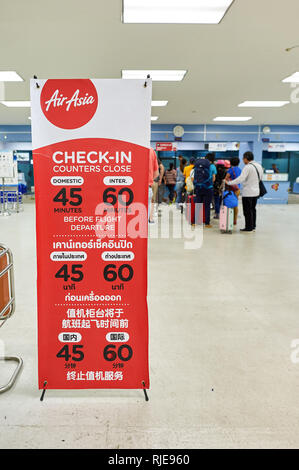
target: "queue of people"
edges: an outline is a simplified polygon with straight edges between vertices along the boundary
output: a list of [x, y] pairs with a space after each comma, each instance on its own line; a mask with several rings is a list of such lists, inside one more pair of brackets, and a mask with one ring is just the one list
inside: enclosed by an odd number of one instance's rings
[[[256, 230], [256, 206], [260, 191], [260, 182], [263, 176], [263, 169], [261, 165], [254, 161], [254, 156], [252, 152], [246, 152], [243, 157], [244, 167], [242, 171], [239, 167], [240, 161], [236, 156], [230, 160], [216, 160], [214, 153], [208, 153], [205, 158], [191, 158], [188, 163], [181, 155], [179, 159], [179, 165], [176, 170], [171, 162], [166, 170], [159, 158], [154, 169], [154, 176], [150, 194], [151, 202], [151, 208], [148, 222], [152, 223], [156, 206], [162, 203], [174, 204], [183, 212], [184, 203], [186, 203], [191, 195], [195, 195], [195, 202], [204, 204], [205, 228], [212, 228], [211, 221], [211, 209], [214, 209], [214, 219], [219, 219], [221, 206], [224, 202], [223, 197], [224, 193], [233, 195], [236, 202], [233, 208], [233, 223], [237, 226], [238, 212], [238, 203], [242, 184], [242, 200], [245, 225], [241, 232], [251, 232]], [[168, 197], [164, 198], [167, 187]]]

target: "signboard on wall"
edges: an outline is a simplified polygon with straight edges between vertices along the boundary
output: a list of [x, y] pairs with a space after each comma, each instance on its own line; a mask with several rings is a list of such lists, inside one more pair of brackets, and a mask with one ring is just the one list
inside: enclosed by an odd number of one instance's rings
[[176, 151], [177, 149], [177, 145], [172, 142], [164, 142], [162, 143], [156, 143], [156, 151]]
[[239, 151], [240, 149], [240, 142], [233, 142], [231, 143], [230, 144], [230, 150], [235, 151]]
[[13, 178], [14, 176], [14, 167], [13, 152], [0, 152], [0, 178]]
[[225, 143], [217, 142], [219, 143], [209, 143], [209, 151], [214, 152], [226, 152], [227, 150], [227, 145], [226, 141]]
[[4, 180], [4, 184], [8, 186], [17, 186], [19, 181], [18, 175], [19, 177], [18, 170], [18, 164], [16, 159], [14, 157], [13, 162], [13, 173], [12, 171], [13, 176], [11, 177], [6, 177]]
[[112, 388], [149, 388], [148, 357], [147, 272], [147, 217], [151, 100], [151, 80], [144, 87], [144, 80], [37, 80], [31, 80], [33, 150], [37, 217], [38, 317], [39, 386], [55, 389]]
[[263, 176], [263, 181], [274, 181], [278, 182], [285, 181], [287, 182], [289, 179], [289, 174], [285, 173], [265, 173]]
[[30, 152], [16, 152], [17, 161], [20, 162], [29, 162], [30, 160]]
[[268, 151], [271, 152], [285, 152], [286, 150], [286, 144], [284, 143], [269, 143], [268, 146]]

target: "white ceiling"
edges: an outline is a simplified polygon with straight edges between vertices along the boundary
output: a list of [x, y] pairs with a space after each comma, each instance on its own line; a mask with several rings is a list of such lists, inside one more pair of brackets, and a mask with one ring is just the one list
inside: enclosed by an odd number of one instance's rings
[[[157, 123], [176, 123], [189, 124], [212, 123], [215, 116], [254, 116], [248, 124], [299, 124], [299, 103], [276, 109], [254, 109], [238, 108], [237, 105], [245, 100], [290, 100], [290, 95], [293, 90], [289, 84], [284, 84], [280, 81], [299, 69], [299, 48], [287, 53], [286, 48], [299, 43], [299, 0], [236, 0], [220, 25], [139, 25], [121, 24], [122, 0], [0, 0], [1, 11], [0, 20], [1, 41], [0, 46], [0, 70], [16, 70], [26, 82], [5, 84], [5, 99], [10, 100], [29, 100], [29, 79], [35, 74], [41, 78], [121, 78], [121, 69], [187, 69], [188, 73], [183, 82], [154, 82], [153, 99], [170, 101], [166, 108], [153, 108], [152, 114], [160, 116]], [[0, 124], [29, 124], [29, 109], [9, 109], [0, 104]]]

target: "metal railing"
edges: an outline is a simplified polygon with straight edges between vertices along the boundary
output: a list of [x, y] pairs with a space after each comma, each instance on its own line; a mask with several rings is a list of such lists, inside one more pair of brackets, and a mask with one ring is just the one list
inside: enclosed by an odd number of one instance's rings
[[[0, 260], [6, 259], [5, 267], [0, 272], [0, 283], [2, 288], [3, 296], [3, 301], [7, 303], [1, 307], [0, 316], [0, 329], [6, 321], [12, 316], [15, 311], [15, 286], [14, 281], [13, 262], [13, 258], [11, 250], [4, 245], [0, 244]], [[8, 391], [14, 384], [20, 372], [23, 365], [23, 361], [21, 357], [17, 356], [0, 356], [0, 361], [12, 361], [17, 363], [17, 366], [15, 370], [8, 383], [0, 388], [0, 393]], [[7, 295], [4, 294], [6, 291]]]
[[23, 196], [21, 192], [19, 192], [18, 185], [6, 184], [5, 186], [3, 185], [0, 191], [0, 200], [1, 204], [0, 209], [0, 215], [7, 216], [12, 212], [20, 213], [19, 212], [24, 209], [22, 205], [23, 201]]

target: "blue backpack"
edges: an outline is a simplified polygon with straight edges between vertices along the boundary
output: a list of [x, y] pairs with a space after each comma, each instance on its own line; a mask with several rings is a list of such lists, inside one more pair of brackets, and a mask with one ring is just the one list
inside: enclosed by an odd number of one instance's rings
[[212, 184], [212, 180], [210, 174], [210, 164], [209, 160], [201, 158], [198, 158], [195, 163], [194, 170], [194, 184], [195, 188], [209, 188]]
[[234, 192], [232, 191], [224, 191], [223, 194], [223, 200], [222, 198], [223, 205], [229, 208], [234, 208], [238, 206], [238, 199]]

